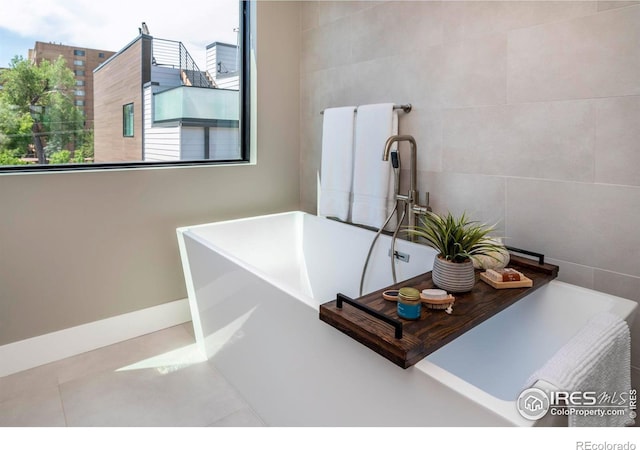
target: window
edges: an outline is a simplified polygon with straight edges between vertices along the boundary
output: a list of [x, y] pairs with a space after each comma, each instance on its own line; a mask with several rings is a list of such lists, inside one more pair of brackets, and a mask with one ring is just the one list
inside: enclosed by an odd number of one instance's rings
[[123, 106], [123, 137], [134, 137], [134, 106], [132, 102]]
[[[96, 33], [91, 42], [85, 34], [70, 29], [68, 41], [84, 46], [77, 48], [55, 43], [56, 50], [65, 55], [70, 72], [65, 85], [45, 96], [40, 103], [30, 110], [28, 103], [23, 109], [37, 125], [23, 130], [8, 128], [14, 121], [0, 121], [0, 140], [0, 172], [160, 166], [211, 164], [249, 161], [250, 82], [249, 77], [250, 47], [250, 20], [256, 6], [247, 0], [218, 0], [201, 3], [198, 15], [175, 27], [175, 33], [169, 36], [136, 32], [135, 28], [126, 30], [114, 37], [107, 30], [119, 30], [103, 22], [112, 19], [70, 10], [69, 23], [82, 21]], [[184, 58], [193, 69], [175, 69], [181, 58], [166, 58], [166, 50]], [[88, 150], [93, 158], [75, 159], [74, 152], [81, 147]], [[72, 158], [62, 167], [55, 168], [63, 156], [53, 154], [66, 151]], [[126, 142], [126, 154], [117, 154], [118, 144]], [[216, 74], [216, 67], [225, 67], [224, 73]], [[84, 119], [77, 113], [83, 110], [86, 115]], [[0, 67], [11, 65], [0, 60]], [[164, 20], [175, 25], [174, 21], [160, 16]], [[65, 0], [51, 0], [55, 5]], [[216, 43], [218, 48], [208, 48]]]

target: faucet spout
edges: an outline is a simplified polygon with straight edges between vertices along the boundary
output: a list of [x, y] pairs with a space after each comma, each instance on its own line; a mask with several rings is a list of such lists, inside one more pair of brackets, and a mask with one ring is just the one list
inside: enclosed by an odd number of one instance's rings
[[383, 161], [388, 161], [392, 145], [397, 142], [406, 141], [410, 143], [411, 150], [410, 157], [410, 174], [408, 198], [409, 202], [412, 203], [416, 201], [417, 179], [417, 145], [415, 139], [410, 135], [395, 135], [388, 138], [385, 145], [382, 157]]

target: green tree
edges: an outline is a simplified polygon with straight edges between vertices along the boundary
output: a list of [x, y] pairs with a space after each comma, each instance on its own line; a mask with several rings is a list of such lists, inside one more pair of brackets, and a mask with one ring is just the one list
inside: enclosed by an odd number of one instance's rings
[[32, 141], [31, 129], [33, 121], [30, 114], [18, 114], [16, 106], [9, 105], [2, 101], [1, 90], [0, 93], [0, 150], [19, 150], [22, 156], [26, 154], [28, 146]]
[[7, 150], [2, 150], [0, 153], [0, 166], [7, 165], [23, 165], [28, 164], [22, 160], [17, 156], [15, 151]]
[[70, 163], [71, 161], [71, 153], [67, 150], [60, 150], [53, 152], [50, 156], [50, 162], [53, 164], [61, 164]]
[[[15, 56], [12, 61], [9, 68], [0, 73], [0, 83], [4, 85], [0, 93], [0, 118], [13, 127], [14, 132], [13, 137], [19, 142], [22, 137], [20, 131], [24, 132], [25, 126], [30, 126], [30, 135], [40, 164], [47, 164], [47, 155], [62, 149], [75, 138], [76, 134], [83, 131], [83, 114], [75, 105], [73, 94], [75, 83], [73, 72], [67, 68], [65, 58], [59, 57], [54, 63], [45, 60], [38, 65], [24, 59], [20, 56]], [[12, 133], [3, 132], [11, 139]]]
[[79, 146], [75, 148], [74, 157], [72, 158], [72, 162], [77, 163], [83, 163], [92, 162], [94, 157], [94, 134], [92, 129], [86, 131], [81, 137], [78, 142]]

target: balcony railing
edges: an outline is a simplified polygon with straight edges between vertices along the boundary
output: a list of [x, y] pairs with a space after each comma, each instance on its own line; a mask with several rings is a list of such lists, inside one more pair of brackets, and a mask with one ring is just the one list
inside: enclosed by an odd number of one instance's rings
[[182, 42], [153, 38], [152, 64], [158, 66], [179, 69], [181, 76], [182, 84], [188, 86], [212, 88], [214, 85], [213, 81], [208, 77], [206, 72], [201, 71]]
[[214, 126], [228, 126], [237, 127], [239, 119], [239, 91], [219, 89], [196, 89], [183, 86], [170, 89], [154, 94], [153, 106], [154, 110], [154, 123], [173, 123], [180, 122], [184, 123], [203, 124], [209, 123]]

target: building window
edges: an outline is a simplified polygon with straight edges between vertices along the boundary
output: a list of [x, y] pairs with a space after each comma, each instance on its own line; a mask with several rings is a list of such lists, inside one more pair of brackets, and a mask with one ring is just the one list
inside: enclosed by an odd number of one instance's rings
[[[204, 3], [198, 13], [206, 18], [224, 18], [224, 23], [215, 25], [215, 39], [233, 44], [225, 44], [225, 55], [221, 50], [216, 61], [211, 65], [207, 43], [183, 45], [196, 39], [192, 27], [175, 30], [179, 40], [171, 41], [165, 39], [173, 36], [151, 36], [147, 33], [137, 34], [135, 29], [118, 34], [119, 41], [137, 44], [105, 50], [93, 50], [72, 47], [67, 49], [67, 61], [71, 70], [60, 87], [42, 97], [39, 105], [25, 105], [36, 125], [23, 132], [13, 121], [0, 121], [0, 178], [4, 172], [113, 169], [125, 167], [147, 168], [165, 166], [211, 165], [234, 162], [250, 162], [250, 119], [255, 113], [248, 102], [257, 95], [250, 90], [257, 85], [249, 77], [255, 42], [255, 25], [250, 26], [257, 2], [253, 0], [218, 0]], [[180, 57], [188, 54], [200, 70], [184, 71], [173, 78], [174, 59], [163, 54], [166, 46]], [[80, 146], [87, 148], [93, 157], [61, 164], [59, 158], [50, 158], [51, 152], [67, 150], [72, 154]], [[238, 69], [216, 80], [215, 64], [223, 58], [227, 67]], [[59, 105], [53, 121], [43, 111]], [[90, 14], [84, 17], [89, 27], [95, 18]], [[18, 112], [20, 98], [16, 96], [12, 105]], [[122, 143], [126, 144], [126, 153], [117, 155]], [[2, 90], [3, 102], [8, 88]], [[85, 120], [78, 113], [84, 110]], [[35, 152], [38, 162], [33, 162]]]
[[134, 103], [130, 103], [123, 106], [123, 137], [134, 137]]

